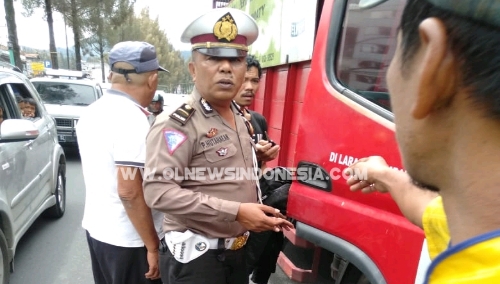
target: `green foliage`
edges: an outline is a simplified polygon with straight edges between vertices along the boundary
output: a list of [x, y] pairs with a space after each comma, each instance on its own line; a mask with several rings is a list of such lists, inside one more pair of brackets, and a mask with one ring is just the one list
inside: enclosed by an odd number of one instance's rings
[[154, 20], [150, 18], [149, 9], [143, 9], [138, 16], [134, 15], [129, 16], [121, 25], [111, 25], [106, 28], [105, 37], [110, 47], [121, 41], [145, 41], [155, 46], [160, 65], [169, 70], [169, 74], [161, 72], [159, 77], [161, 85], [175, 85], [190, 82], [191, 78], [183, 58], [182, 57], [180, 51], [174, 49], [168, 40], [165, 31], [159, 27], [158, 17]]
[[[73, 28], [74, 34], [78, 34], [79, 42], [81, 46], [81, 53], [90, 57], [87, 61], [95, 61], [96, 57], [104, 59], [104, 64], [107, 65], [109, 51], [113, 45], [121, 41], [145, 41], [155, 46], [160, 64], [171, 72], [169, 73], [160, 72], [160, 85], [173, 87], [181, 85], [188, 85], [192, 83], [187, 67], [187, 62], [185, 62], [180, 52], [169, 43], [165, 31], [161, 29], [157, 18], [151, 20], [148, 9], [142, 10], [137, 16], [134, 12], [134, 6], [135, 0], [52, 0], [52, 9], [63, 14], [69, 27]], [[25, 10], [24, 15], [31, 16], [35, 8], [44, 7], [44, 0], [21, 0]], [[72, 68], [75, 62], [70, 62]], [[66, 62], [61, 66], [67, 66]]]

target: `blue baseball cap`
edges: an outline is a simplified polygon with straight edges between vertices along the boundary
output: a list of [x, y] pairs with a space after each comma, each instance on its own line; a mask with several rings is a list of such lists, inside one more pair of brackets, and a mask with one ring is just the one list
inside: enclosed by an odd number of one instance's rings
[[[109, 62], [111, 70], [120, 74], [131, 73], [143, 73], [153, 71], [155, 70], [169, 72], [168, 70], [160, 66], [157, 57], [156, 51], [154, 46], [146, 42], [134, 41], [124, 41], [114, 45], [109, 54]], [[132, 65], [135, 69], [128, 70], [112, 68], [116, 62], [124, 62]]]

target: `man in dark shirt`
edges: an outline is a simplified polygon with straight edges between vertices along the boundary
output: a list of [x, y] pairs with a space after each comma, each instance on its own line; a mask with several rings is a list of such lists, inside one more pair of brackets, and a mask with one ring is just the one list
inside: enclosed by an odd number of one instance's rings
[[[253, 134], [253, 138], [256, 145], [256, 150], [259, 166], [263, 170], [266, 166], [266, 162], [275, 159], [279, 153], [280, 147], [273, 142], [269, 137], [267, 132], [268, 128], [267, 122], [263, 115], [257, 112], [246, 109], [252, 104], [259, 86], [262, 70], [259, 62], [253, 55], [248, 55], [246, 59], [247, 61], [247, 69], [244, 82], [239, 92], [234, 99], [244, 117], [250, 122]], [[277, 259], [283, 246], [284, 237], [282, 232], [267, 231], [258, 233], [251, 231], [246, 247], [248, 271], [252, 276], [252, 282], [259, 284], [268, 283], [271, 273], [275, 273]]]
[[265, 167], [265, 162], [275, 159], [279, 153], [280, 147], [273, 142], [268, 136], [267, 132], [268, 128], [267, 122], [263, 115], [257, 112], [247, 109], [252, 103], [254, 99], [260, 83], [260, 79], [262, 75], [262, 69], [258, 60], [253, 55], [248, 55], [246, 59], [247, 63], [247, 70], [244, 82], [238, 94], [234, 99], [240, 110], [246, 119], [250, 122], [253, 129], [253, 137], [257, 150], [257, 156], [261, 169]]

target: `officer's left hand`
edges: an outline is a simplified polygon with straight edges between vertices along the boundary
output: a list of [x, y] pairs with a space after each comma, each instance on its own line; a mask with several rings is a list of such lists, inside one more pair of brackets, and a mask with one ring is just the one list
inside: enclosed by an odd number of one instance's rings
[[281, 146], [277, 145], [273, 146], [269, 141], [264, 140], [260, 140], [256, 145], [256, 151], [257, 159], [260, 161], [265, 162], [270, 161], [276, 158], [279, 153], [280, 147]]

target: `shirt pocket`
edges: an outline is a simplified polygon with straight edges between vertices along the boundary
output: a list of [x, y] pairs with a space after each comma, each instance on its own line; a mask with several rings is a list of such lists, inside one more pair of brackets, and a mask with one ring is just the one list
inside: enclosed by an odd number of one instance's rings
[[235, 145], [231, 144], [224, 144], [226, 145], [222, 145], [205, 150], [204, 153], [206, 160], [211, 163], [215, 163], [229, 158], [233, 156], [237, 153], [237, 149]]

